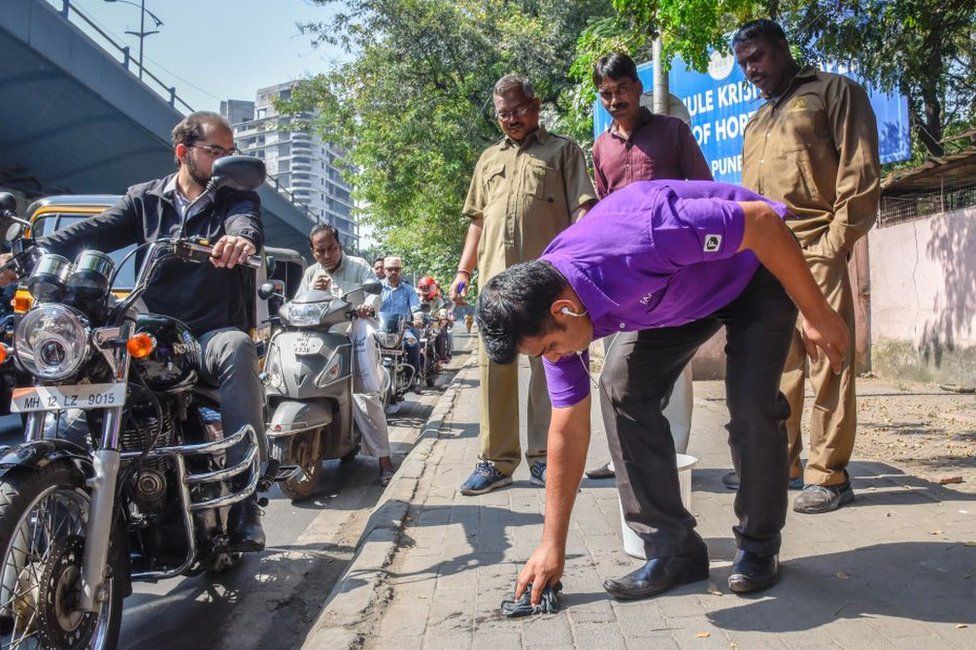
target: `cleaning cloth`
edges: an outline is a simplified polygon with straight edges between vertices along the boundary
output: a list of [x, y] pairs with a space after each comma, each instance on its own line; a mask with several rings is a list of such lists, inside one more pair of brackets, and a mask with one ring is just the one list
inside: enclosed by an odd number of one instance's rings
[[531, 600], [532, 584], [528, 585], [519, 600], [502, 600], [501, 608], [503, 615], [507, 617], [520, 617], [543, 613], [548, 614], [556, 614], [559, 610], [558, 594], [562, 589], [561, 581], [552, 585], [545, 587], [542, 593], [539, 605], [533, 606]]

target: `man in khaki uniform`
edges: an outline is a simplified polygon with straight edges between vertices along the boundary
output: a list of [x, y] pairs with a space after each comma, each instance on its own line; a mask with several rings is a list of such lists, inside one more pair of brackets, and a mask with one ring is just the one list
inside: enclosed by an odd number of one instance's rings
[[[470, 223], [457, 274], [450, 288], [451, 299], [461, 301], [471, 280], [471, 273], [477, 263], [482, 284], [510, 266], [538, 258], [550, 241], [595, 203], [596, 197], [581, 149], [572, 140], [548, 133], [540, 123], [540, 102], [527, 78], [509, 74], [495, 84], [493, 96], [495, 110], [504, 138], [483, 152], [476, 166], [463, 211]], [[462, 495], [481, 494], [512, 483], [511, 477], [520, 460], [519, 429], [518, 364], [494, 364], [479, 345], [482, 399], [480, 464], [461, 488]], [[531, 373], [527, 410], [527, 446], [525, 453], [533, 485], [545, 485], [547, 435], [551, 410], [541, 359], [529, 358]]]
[[876, 217], [880, 193], [880, 168], [876, 120], [865, 89], [845, 76], [826, 73], [809, 66], [801, 68], [792, 57], [782, 29], [773, 21], [757, 20], [742, 26], [732, 40], [737, 61], [767, 101], [748, 122], [743, 139], [743, 183], [746, 188], [786, 204], [792, 213], [787, 222], [798, 239], [811, 270], [831, 306], [843, 316], [852, 334], [844, 368], [838, 375], [823, 360], [809, 362], [809, 374], [815, 395], [811, 418], [810, 448], [805, 472], [800, 464], [801, 430], [806, 362], [800, 328], [796, 329], [780, 387], [792, 407], [788, 426], [791, 479], [803, 475], [805, 487], [792, 506], [800, 513], [829, 512], [853, 500], [854, 496], [846, 469], [853, 450], [856, 426], [854, 358], [854, 305], [847, 262], [856, 241], [867, 234]]

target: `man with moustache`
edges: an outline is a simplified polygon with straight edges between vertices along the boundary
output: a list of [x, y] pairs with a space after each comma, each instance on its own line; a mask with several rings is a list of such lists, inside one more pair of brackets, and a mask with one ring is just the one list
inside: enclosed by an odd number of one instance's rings
[[[792, 217], [786, 222], [799, 241], [810, 270], [831, 306], [842, 315], [850, 330], [854, 330], [854, 304], [847, 263], [855, 242], [867, 234], [876, 217], [880, 193], [880, 167], [876, 119], [865, 89], [846, 76], [822, 72], [811, 66], [800, 67], [793, 59], [782, 28], [770, 20], [758, 20], [743, 25], [733, 37], [733, 48], [738, 63], [767, 100], [745, 127], [743, 149], [743, 186], [787, 205]], [[832, 511], [854, 500], [854, 495], [846, 469], [853, 451], [856, 428], [855, 368], [850, 363], [837, 374], [823, 360], [807, 362], [803, 353], [801, 330], [798, 322], [780, 386], [790, 403], [791, 416], [788, 422], [791, 484], [806, 482], [793, 504], [795, 512], [812, 514]], [[809, 453], [805, 471], [799, 462], [802, 448], [801, 421], [804, 399], [804, 374], [807, 369], [814, 392]], [[853, 335], [845, 358], [854, 358]], [[735, 486], [735, 474], [723, 480]]]
[[372, 268], [376, 278], [381, 281], [385, 279], [386, 275], [384, 267], [385, 260], [385, 256], [380, 256], [376, 258], [375, 257]]
[[[643, 89], [635, 62], [627, 54], [613, 53], [600, 58], [594, 67], [593, 81], [602, 105], [613, 119], [609, 128], [597, 138], [592, 151], [597, 192], [601, 199], [635, 181], [667, 179], [712, 181], [713, 177], [705, 159], [687, 124], [676, 117], [654, 114], [641, 104]], [[670, 424], [677, 453], [686, 453], [691, 426], [693, 399], [693, 387], [690, 363], [682, 372], [673, 388], [664, 413]], [[615, 476], [612, 461], [587, 471], [586, 476], [592, 479], [609, 478]], [[636, 337], [636, 333], [623, 333], [609, 340]]]
[[[252, 326], [248, 306], [254, 295], [248, 278], [252, 272], [240, 265], [263, 246], [264, 237], [259, 196], [253, 192], [242, 192], [226, 188], [201, 199], [217, 159], [237, 153], [232, 129], [226, 119], [210, 111], [189, 114], [172, 130], [172, 142], [177, 171], [165, 177], [130, 187], [124, 197], [115, 205], [94, 218], [82, 220], [37, 242], [43, 249], [73, 259], [86, 248], [109, 252], [129, 246], [176, 236], [185, 228], [185, 234], [215, 242], [210, 264], [188, 264], [175, 259], [163, 263], [142, 298], [150, 312], [174, 317], [186, 324], [199, 341], [203, 353], [199, 373], [202, 381], [219, 387], [223, 429], [230, 434], [249, 424], [257, 432], [260, 458], [267, 459], [263, 412], [264, 390], [259, 380], [255, 345], [246, 331]], [[233, 507], [229, 524], [232, 551], [259, 551], [265, 547], [265, 535], [260, 520], [261, 513], [256, 494]], [[242, 462], [247, 449], [241, 443], [228, 450], [228, 466]], [[6, 274], [0, 278], [0, 286], [16, 279]], [[240, 478], [235, 488], [243, 489], [247, 476]], [[2, 265], [10, 256], [0, 256]]]
[[[457, 273], [450, 289], [450, 298], [460, 304], [470, 284], [472, 273], [477, 263], [482, 284], [512, 265], [537, 258], [554, 237], [587, 211], [596, 200], [581, 148], [570, 139], [549, 133], [540, 123], [540, 103], [530, 82], [522, 76], [508, 75], [498, 80], [493, 89], [494, 111], [505, 137], [482, 153], [475, 169], [462, 213], [470, 222]], [[472, 474], [460, 488], [463, 495], [479, 495], [510, 484], [520, 460], [518, 364], [497, 364], [488, 358], [482, 345], [479, 350], [481, 396], [480, 461]], [[546, 445], [551, 409], [540, 359], [530, 358], [530, 378], [527, 408], [527, 447], [525, 451], [532, 484], [543, 486], [546, 480]]]

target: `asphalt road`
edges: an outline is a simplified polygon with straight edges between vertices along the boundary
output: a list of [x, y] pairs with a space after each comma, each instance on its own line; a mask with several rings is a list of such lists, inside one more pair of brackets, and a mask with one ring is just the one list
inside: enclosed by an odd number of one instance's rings
[[[171, 579], [154, 584], [136, 583], [134, 593], [125, 602], [120, 647], [158, 650], [195, 648], [240, 650], [244, 648], [299, 648], [333, 586], [348, 565], [371, 508], [384, 491], [378, 484], [378, 464], [374, 458], [360, 457], [345, 466], [331, 460], [317, 498], [294, 505], [276, 488], [267, 496], [271, 499], [263, 520], [269, 543], [264, 553], [247, 555], [241, 565], [226, 575]], [[419, 395], [410, 393], [398, 413], [389, 417], [391, 443], [394, 459], [397, 464], [411, 449], [446, 384], [454, 377], [453, 369], [465, 360], [470, 339], [465, 334], [455, 335], [455, 358], [435, 386]], [[0, 418], [0, 444], [17, 441], [22, 434], [19, 418]]]

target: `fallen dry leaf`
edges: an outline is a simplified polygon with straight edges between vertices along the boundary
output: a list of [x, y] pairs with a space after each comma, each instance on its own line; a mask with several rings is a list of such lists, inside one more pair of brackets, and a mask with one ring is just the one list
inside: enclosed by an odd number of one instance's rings
[[939, 535], [944, 533], [945, 532], [941, 529], [937, 529], [929, 531], [929, 535]]
[[707, 591], [710, 594], [718, 596], [724, 596], [723, 592], [719, 590], [716, 586], [712, 585], [710, 585]]
[[966, 624], [957, 624], [956, 627], [956, 629], [961, 629], [966, 628], [969, 626]]
[[954, 484], [963, 483], [963, 477], [956, 475], [954, 476], [941, 477], [936, 482], [941, 485]]
[[845, 572], [837, 572], [836, 577], [843, 580], [847, 580], [850, 579], [850, 575]]
[[976, 547], [976, 541], [966, 541], [968, 542], [964, 542], [963, 545], [969, 547]]
[[697, 639], [698, 638], [706, 638], [710, 637], [710, 633], [708, 632], [700, 632], [696, 634]]

